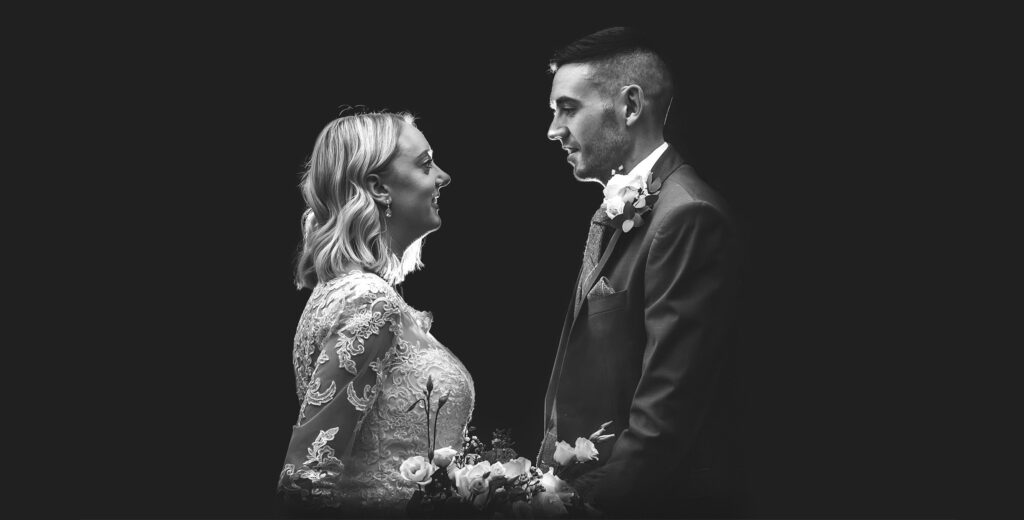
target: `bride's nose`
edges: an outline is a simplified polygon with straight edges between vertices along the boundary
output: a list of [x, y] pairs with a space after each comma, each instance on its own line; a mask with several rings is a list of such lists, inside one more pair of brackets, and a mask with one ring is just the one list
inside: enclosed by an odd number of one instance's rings
[[439, 174], [438, 178], [439, 182], [438, 184], [438, 188], [442, 188], [448, 185], [451, 181], [451, 177], [442, 169], [438, 168]]

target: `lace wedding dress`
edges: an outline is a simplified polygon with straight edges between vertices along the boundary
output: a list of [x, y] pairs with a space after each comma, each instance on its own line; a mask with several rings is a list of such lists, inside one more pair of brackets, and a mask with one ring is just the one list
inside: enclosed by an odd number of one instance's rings
[[328, 507], [365, 514], [395, 516], [403, 514], [406, 502], [418, 487], [402, 478], [398, 467], [408, 457], [428, 454], [426, 413], [421, 405], [407, 411], [422, 396], [429, 376], [433, 381], [430, 421], [432, 431], [439, 398], [449, 396], [437, 419], [435, 447], [460, 448], [474, 405], [475, 393], [472, 378], [460, 361], [430, 334], [432, 315], [410, 308], [391, 286], [375, 274], [353, 271], [315, 287], [307, 303], [296, 332], [293, 357], [300, 406], [278, 487], [288, 503], [306, 508]]

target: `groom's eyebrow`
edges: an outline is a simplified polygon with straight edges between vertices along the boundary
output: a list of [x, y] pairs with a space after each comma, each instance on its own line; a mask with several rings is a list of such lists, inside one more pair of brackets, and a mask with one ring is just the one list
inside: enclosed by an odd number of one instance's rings
[[558, 105], [569, 104], [577, 104], [580, 102], [573, 98], [566, 96], [561, 96], [555, 100], [550, 102], [550, 106], [553, 110], [557, 108]]
[[431, 149], [427, 149], [422, 152], [417, 156], [416, 160], [417, 162], [422, 161], [428, 158], [432, 158], [433, 150]]

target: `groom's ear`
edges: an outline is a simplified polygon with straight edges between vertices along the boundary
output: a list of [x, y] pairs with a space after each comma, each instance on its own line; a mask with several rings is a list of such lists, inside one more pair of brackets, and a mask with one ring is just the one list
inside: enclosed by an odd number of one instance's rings
[[625, 121], [627, 126], [632, 126], [638, 121], [640, 116], [645, 108], [646, 102], [643, 90], [639, 85], [632, 84], [624, 87], [622, 91], [624, 106], [624, 111]]
[[370, 194], [374, 200], [382, 204], [386, 204], [390, 199], [390, 190], [379, 173], [372, 173], [367, 176], [367, 182]]

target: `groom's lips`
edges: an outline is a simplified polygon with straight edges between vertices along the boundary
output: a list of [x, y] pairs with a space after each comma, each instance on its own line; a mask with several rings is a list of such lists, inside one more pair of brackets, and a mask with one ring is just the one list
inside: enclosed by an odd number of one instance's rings
[[578, 154], [579, 153], [579, 149], [573, 148], [564, 148], [567, 152], [567, 161], [570, 161], [574, 154]]

